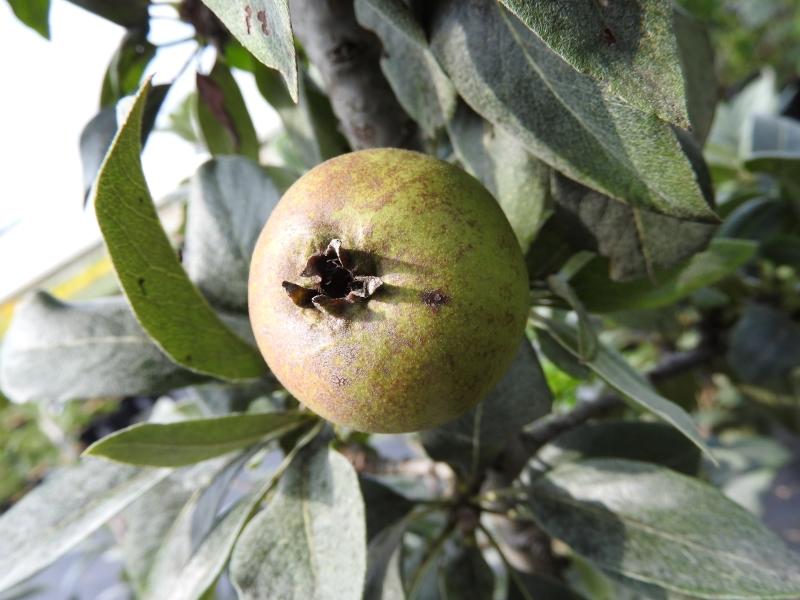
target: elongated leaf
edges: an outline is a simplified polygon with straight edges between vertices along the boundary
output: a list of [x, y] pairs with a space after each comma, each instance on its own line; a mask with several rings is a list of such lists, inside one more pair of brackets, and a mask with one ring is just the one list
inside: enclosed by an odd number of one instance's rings
[[[667, 422], [674, 426], [713, 460], [713, 456], [700, 435], [690, 415], [682, 408], [659, 395], [644, 377], [632, 368], [621, 355], [603, 344], [599, 344], [595, 358], [584, 363], [610, 386], [628, 398]], [[563, 322], [544, 318], [537, 314], [534, 321], [544, 329], [566, 349], [579, 357], [577, 333], [572, 327]]]
[[800, 557], [794, 554], [753, 515], [726, 498], [713, 487], [665, 468], [632, 461], [599, 459], [563, 465], [537, 481], [530, 487], [530, 501], [527, 506], [545, 532], [570, 544], [573, 549], [599, 567], [638, 581], [652, 584], [696, 598], [789, 598], [800, 596]]
[[137, 28], [147, 29], [149, 16], [148, 12], [149, 0], [67, 0], [72, 3], [128, 29]]
[[195, 600], [201, 597], [217, 579], [227, 562], [236, 540], [266, 494], [272, 489], [300, 451], [308, 445], [320, 431], [320, 426], [316, 426], [304, 434], [283, 459], [276, 470], [255, 490], [241, 499], [223, 514], [217, 515], [231, 480], [247, 455], [236, 460], [220, 473], [211, 485], [193, 498], [186, 506], [173, 526], [154, 560], [144, 596], [145, 600]]
[[[400, 600], [405, 598], [405, 594], [398, 596], [397, 591], [392, 591], [394, 584], [392, 577], [393, 562], [397, 560], [399, 556], [402, 540], [408, 525], [407, 519], [403, 519], [380, 531], [377, 535], [370, 539], [367, 552], [367, 566], [364, 596], [362, 600]], [[402, 593], [402, 583], [399, 587], [399, 592]]]
[[258, 377], [264, 372], [265, 366], [258, 352], [226, 327], [189, 280], [179, 262], [159, 221], [143, 175], [140, 160], [140, 132], [143, 109], [150, 85], [147, 81], [139, 93], [129, 115], [123, 123], [100, 170], [95, 187], [94, 202], [99, 224], [121, 284], [137, 318], [154, 341], [176, 362], [194, 371], [232, 380]]
[[302, 72], [298, 82], [299, 100], [296, 105], [283, 85], [277, 72], [260, 64], [250, 63], [249, 67], [254, 73], [257, 86], [262, 95], [277, 112], [292, 143], [293, 149], [306, 170], [323, 161], [348, 151], [348, 145], [339, 130], [339, 125], [327, 96], [321, 92], [306, 73]]
[[[84, 199], [87, 200], [100, 167], [117, 131], [117, 110], [113, 105], [104, 108], [88, 122], [82, 131], [79, 143], [83, 170]], [[156, 117], [171, 85], [163, 84], [154, 86], [147, 99], [142, 120], [142, 146], [146, 143], [148, 137], [154, 126]]]
[[214, 155], [239, 154], [258, 161], [259, 145], [257, 135], [240, 90], [228, 67], [218, 60], [209, 75], [197, 74], [196, 79], [198, 103], [198, 120], [203, 137], [210, 152]]
[[28, 494], [0, 517], [0, 590], [5, 590], [49, 565], [95, 531], [112, 517], [168, 475], [169, 469], [140, 469], [93, 459], [83, 459], [78, 465], [62, 469]]
[[365, 584], [364, 600], [401, 600], [392, 595], [393, 580], [392, 575], [393, 563], [398, 556], [402, 540], [409, 523], [409, 514], [415, 506], [414, 502], [401, 495], [370, 477], [358, 477], [366, 512], [366, 529], [368, 542], [366, 579]]
[[747, 131], [751, 124], [752, 117], [757, 114], [777, 114], [779, 100], [776, 87], [776, 74], [771, 68], [764, 68], [756, 79], [746, 86], [729, 102], [720, 103], [717, 109], [707, 143], [706, 152], [709, 157], [709, 162], [723, 166], [737, 166], [738, 160], [746, 155], [747, 141]]
[[8, 0], [10, 6], [16, 17], [23, 23], [47, 39], [50, 38], [49, 18], [50, 6], [50, 0]]
[[741, 149], [744, 155], [746, 168], [755, 172], [764, 172], [774, 176], [793, 194], [800, 193], [800, 125], [794, 119], [764, 115], [754, 115], [749, 123], [750, 127], [746, 130]]
[[720, 228], [717, 235], [723, 238], [737, 238], [762, 242], [766, 242], [775, 238], [783, 232], [790, 233], [794, 219], [794, 211], [791, 204], [780, 199], [756, 197], [745, 201], [730, 213]]
[[267, 507], [255, 516], [242, 533], [231, 558], [231, 577], [240, 597], [244, 599], [277, 598], [314, 598], [320, 600], [359, 600], [362, 594], [366, 569], [366, 544], [364, 506], [355, 472], [345, 458], [324, 446], [298, 457], [283, 477], [275, 495]]
[[763, 304], [752, 303], [748, 305], [731, 333], [730, 342], [727, 359], [733, 370], [744, 382], [765, 387], [779, 392], [796, 393], [792, 381], [792, 372], [800, 367], [800, 325], [783, 311]]
[[550, 213], [551, 199], [549, 185], [550, 167], [532, 156], [514, 137], [482, 118], [463, 102], [459, 102], [454, 115], [447, 128], [456, 154], [466, 169], [483, 183], [495, 196], [507, 217], [524, 252], [528, 251], [542, 225]]
[[527, 424], [549, 412], [552, 400], [552, 396], [532, 345], [526, 338], [521, 343], [514, 361], [503, 379], [493, 388], [482, 402], [461, 417], [443, 425], [420, 433], [426, 451], [433, 459], [449, 463], [463, 479], [470, 480], [479, 476], [482, 471], [491, 464], [521, 429]]
[[443, 567], [443, 576], [444, 598], [450, 598], [468, 600], [475, 600], [492, 598], [494, 590], [494, 574], [484, 557], [473, 536], [472, 539], [462, 540], [452, 555], [446, 557]]
[[292, 99], [297, 102], [299, 97], [298, 88], [298, 71], [287, 0], [203, 0], [204, 4], [214, 12], [241, 44], [266, 66], [277, 69], [283, 76]]
[[106, 71], [101, 91], [100, 106], [102, 108], [113, 105], [116, 101], [123, 97], [134, 93], [138, 90], [141, 79], [148, 64], [156, 54], [156, 47], [147, 40], [147, 32], [140, 29], [131, 29], [125, 34]]
[[[168, 477], [139, 498], [114, 519], [113, 530], [118, 538], [126, 573], [139, 598], [145, 594], [148, 580], [158, 552], [172, 531], [172, 527], [190, 500], [200, 497], [204, 511], [202, 518], [193, 520], [194, 531], [207, 523], [210, 530], [223, 496], [227, 494], [233, 475], [239, 472], [244, 462], [252, 454], [241, 454], [231, 461], [220, 459], [208, 461], [188, 468], [176, 470]], [[157, 408], [151, 418], [156, 416]]]
[[376, 33], [381, 40], [383, 48], [381, 67], [394, 92], [404, 109], [419, 125], [426, 134], [432, 137], [449, 122], [456, 107], [457, 97], [455, 89], [430, 52], [424, 32], [413, 16], [410, 9], [400, 0], [355, 0], [356, 17], [362, 26]]
[[719, 87], [715, 74], [715, 61], [714, 50], [707, 28], [675, 2], [674, 11], [674, 32], [677, 40], [686, 90], [686, 99], [688, 115], [693, 137], [702, 146], [707, 139], [710, 132], [719, 95]]
[[146, 466], [180, 466], [202, 461], [262, 442], [278, 438], [296, 428], [309, 417], [301, 412], [275, 412], [232, 415], [162, 424], [146, 423], [133, 425], [112, 434], [94, 443], [85, 451], [85, 455], [96, 455], [131, 464]]
[[565, 4], [527, 0], [500, 0], [503, 4], [574, 68], [597, 79], [612, 93], [619, 96], [643, 111], [654, 112], [664, 120], [685, 128], [689, 126], [685, 97], [684, 81], [679, 51], [673, 28], [673, 4], [666, 0], [631, 0], [607, 3], [590, 0], [578, 0]]
[[585, 187], [555, 172], [551, 176], [551, 191], [555, 206], [556, 216], [565, 235], [576, 248], [592, 250], [609, 259], [611, 279], [619, 281], [645, 277], [653, 277], [657, 270], [674, 267], [706, 247], [715, 231], [716, 226], [704, 223], [693, 222], [662, 215], [620, 202]]
[[585, 600], [582, 596], [571, 590], [561, 583], [539, 574], [531, 574], [514, 571], [509, 578], [509, 588], [506, 600]]
[[548, 277], [548, 285], [555, 294], [566, 302], [575, 313], [578, 321], [578, 349], [580, 362], [585, 362], [594, 358], [597, 351], [598, 340], [589, 316], [583, 304], [565, 276], [561, 273]]
[[544, 330], [538, 329], [536, 333], [539, 349], [544, 357], [551, 362], [560, 370], [576, 379], [588, 379], [591, 374], [591, 370], [583, 364], [579, 358], [563, 348], [559, 342], [558, 342]]
[[431, 44], [435, 55], [466, 102], [482, 116], [512, 134], [536, 156], [570, 177], [605, 194], [633, 205], [676, 217], [712, 221], [714, 217], [702, 194], [693, 169], [672, 129], [653, 115], [644, 113], [610, 95], [589, 77], [579, 74], [554, 53], [517, 19], [492, 0], [445, 0], [433, 18]]
[[156, 554], [170, 528], [191, 496], [194, 491], [178, 478], [167, 478], [143, 495], [121, 513], [118, 518], [123, 528], [120, 544], [126, 576], [139, 597], [143, 594], [145, 584]]
[[566, 463], [579, 461], [589, 458], [620, 458], [658, 464], [688, 475], [695, 475], [699, 469], [701, 456], [697, 447], [673, 427], [663, 423], [628, 421], [605, 421], [585, 424], [564, 433], [540, 449], [526, 467], [526, 477], [535, 477]]
[[198, 382], [205, 378], [177, 366], [156, 346], [139, 325], [122, 296], [75, 303], [64, 303], [44, 292], [38, 292], [21, 303], [17, 308], [13, 320], [4, 340], [0, 362], [0, 385], [5, 393], [18, 402], [45, 400], [62, 402], [71, 399], [163, 393], [168, 390]]
[[247, 312], [247, 286], [249, 266], [256, 240], [266, 220], [280, 198], [281, 192], [264, 168], [247, 158], [229, 156], [210, 161], [200, 167], [192, 180], [186, 227], [183, 265], [189, 277], [215, 306], [239, 312]]
[[609, 279], [607, 261], [596, 259], [583, 268], [571, 281], [573, 288], [591, 312], [605, 313], [624, 310], [651, 309], [670, 305], [700, 289], [713, 284], [732, 274], [754, 256], [758, 246], [752, 242], [741, 240], [714, 239], [707, 250], [696, 255], [684, 265], [670, 270], [656, 273], [654, 282], [647, 279], [625, 282], [614, 282]]

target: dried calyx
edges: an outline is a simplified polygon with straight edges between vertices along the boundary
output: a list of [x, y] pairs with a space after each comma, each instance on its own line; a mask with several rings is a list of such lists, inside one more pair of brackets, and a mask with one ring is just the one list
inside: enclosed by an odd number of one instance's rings
[[351, 253], [341, 247], [341, 240], [332, 239], [325, 250], [316, 252], [310, 256], [304, 269], [299, 275], [306, 277], [315, 277], [320, 280], [308, 288], [285, 280], [282, 285], [294, 303], [301, 308], [316, 308], [327, 313], [341, 315], [347, 307], [356, 303], [367, 301], [383, 283], [379, 276], [356, 274], [356, 266]]

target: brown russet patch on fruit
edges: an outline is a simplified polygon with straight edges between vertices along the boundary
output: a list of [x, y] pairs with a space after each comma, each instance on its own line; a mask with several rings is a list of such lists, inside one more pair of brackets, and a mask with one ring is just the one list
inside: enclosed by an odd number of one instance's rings
[[438, 312], [442, 306], [449, 304], [451, 298], [440, 289], [425, 290], [421, 295], [421, 299], [424, 304], [432, 309], [434, 313]]

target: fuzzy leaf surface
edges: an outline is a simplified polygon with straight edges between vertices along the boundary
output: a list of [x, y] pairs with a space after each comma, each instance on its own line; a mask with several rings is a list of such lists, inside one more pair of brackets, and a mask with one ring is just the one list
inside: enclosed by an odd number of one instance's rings
[[502, 0], [500, 1], [568, 63], [581, 73], [585, 73], [599, 81], [604, 88], [645, 112], [655, 112], [661, 119], [684, 128], [689, 126], [680, 53], [673, 26], [673, 5], [667, 0], [626, 0], [615, 2], [597, 2], [593, 0], [577, 0], [567, 3], [526, 0]]
[[627, 460], [595, 459], [560, 466], [529, 486], [530, 501], [526, 506], [547, 533], [566, 542], [578, 553], [600, 568], [694, 598], [722, 599], [727, 598], [790, 599], [800, 596], [800, 557], [792, 552], [754, 516], [709, 485], [660, 466]]
[[433, 137], [437, 131], [446, 126], [456, 108], [457, 96], [455, 89], [436, 61], [429, 48], [425, 34], [408, 7], [400, 0], [355, 0], [356, 17], [363, 27], [376, 33], [382, 42], [384, 52], [381, 58], [381, 67], [394, 92], [405, 111], [417, 122], [426, 135]]
[[580, 74], [553, 52], [521, 22], [498, 3], [488, 0], [446, 0], [438, 5], [432, 23], [431, 48], [463, 99], [483, 117], [512, 134], [536, 156], [570, 177], [596, 190], [632, 205], [680, 218], [711, 221], [715, 218], [704, 197], [691, 164], [672, 128], [651, 113], [645, 113], [619, 100], [588, 76]]
[[271, 502], [249, 522], [236, 545], [231, 560], [231, 578], [241, 598], [245, 600], [267, 598], [334, 600], [359, 600], [362, 595], [367, 564], [365, 515], [364, 506], [355, 470], [345, 458], [324, 446], [316, 450], [301, 453], [284, 475]]
[[148, 578], [144, 600], [195, 600], [202, 597], [217, 579], [228, 561], [232, 550], [243, 529], [255, 512], [266, 494], [270, 492], [297, 455], [319, 432], [318, 426], [305, 433], [285, 456], [277, 468], [251, 492], [223, 512], [219, 512], [231, 483], [248, 457], [247, 453], [235, 459], [214, 479], [210, 485], [192, 498], [173, 525], [153, 561], [153, 566]]
[[170, 474], [170, 469], [141, 469], [90, 458], [52, 474], [41, 484], [16, 503], [0, 517], [0, 590], [5, 590], [41, 570], [66, 553], [131, 503]]
[[140, 135], [142, 117], [149, 86], [149, 81], [141, 89], [129, 114], [121, 126], [101, 168], [94, 190], [94, 203], [99, 225], [124, 292], [142, 326], [163, 351], [175, 361], [193, 371], [231, 380], [254, 378], [264, 373], [265, 366], [259, 353], [224, 324], [188, 278], [161, 225], [146, 183], [139, 158], [141, 146]]
[[258, 235], [281, 196], [281, 191], [265, 168], [244, 157], [224, 156], [205, 163], [198, 170], [192, 180], [186, 226], [183, 265], [189, 277], [215, 306], [238, 312], [247, 312], [247, 285], [250, 261]]
[[590, 189], [553, 171], [550, 181], [556, 216], [565, 235], [576, 247], [594, 251], [609, 259], [609, 274], [612, 280], [622, 281], [643, 277], [653, 277], [657, 270], [672, 268], [704, 249], [708, 244], [716, 229], [715, 225], [690, 221], [667, 216], [620, 202]]
[[465, 169], [482, 182], [498, 201], [515, 233], [524, 253], [527, 253], [540, 228], [550, 213], [551, 199], [549, 186], [550, 168], [532, 155], [511, 135], [502, 129], [491, 124], [476, 113], [465, 102], [459, 102], [456, 110], [447, 127], [454, 150]]
[[591, 312], [606, 313], [624, 310], [635, 310], [652, 309], [670, 305], [705, 287], [713, 284], [732, 274], [754, 256], [757, 250], [757, 244], [743, 240], [713, 239], [707, 250], [697, 254], [683, 265], [669, 270], [655, 273], [653, 281], [645, 278], [626, 282], [615, 282], [610, 279], [608, 261], [597, 258], [584, 267], [571, 281], [573, 288]]
[[37, 292], [18, 305], [10, 327], [5, 336], [0, 363], [0, 384], [4, 392], [16, 401], [24, 402], [45, 400], [59, 402], [76, 399], [164, 393], [169, 390], [198, 382], [204, 378], [175, 364], [152, 341], [136, 320], [123, 297], [111, 297], [81, 302], [65, 303], [44, 292]]

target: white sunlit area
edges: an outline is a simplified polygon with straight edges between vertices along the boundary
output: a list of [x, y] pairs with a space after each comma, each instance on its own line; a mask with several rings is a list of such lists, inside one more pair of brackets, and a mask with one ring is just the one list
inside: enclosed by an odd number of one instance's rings
[[[125, 29], [64, 0], [54, 0], [51, 9], [51, 40], [45, 39], [32, 30], [19, 25], [8, 5], [0, 3], [0, 47], [5, 56], [24, 56], [24, 60], [3, 61], [7, 90], [18, 89], [19, 93], [4, 93], [0, 115], [0, 159], [7, 165], [3, 170], [3, 198], [0, 207], [0, 307], [102, 246], [91, 205], [84, 208], [84, 180], [79, 143], [82, 130], [99, 111], [101, 86], [109, 61], [125, 35]], [[176, 19], [175, 12], [154, 6], [150, 11], [164, 18], [153, 18], [148, 40], [162, 46], [144, 74], [152, 75], [154, 84], [174, 81], [142, 158], [145, 174], [153, 197], [159, 201], [175, 191], [209, 155], [170, 130], [169, 112], [174, 111], [193, 89], [195, 72], [207, 72], [213, 64], [213, 50], [197, 53], [197, 44], [191, 39], [192, 28]], [[275, 131], [278, 122], [274, 111], [261, 101], [250, 114], [262, 138]], [[237, 73], [246, 101], [253, 102], [257, 92], [251, 78]]]
[[0, 0], [0, 600], [800, 600], [800, 3], [792, 0]]
[[[61, 300], [82, 299], [119, 293], [118, 284], [99, 231], [90, 196], [85, 193], [85, 180], [80, 141], [85, 127], [99, 113], [102, 84], [127, 29], [65, 0], [53, 0], [50, 9], [50, 40], [19, 23], [8, 4], [0, 1], [0, 53], [9, 58], [3, 61], [4, 91], [0, 106], [0, 159], [3, 163], [0, 208], [0, 343], [18, 302], [34, 290], [43, 288]], [[195, 73], [208, 74], [214, 63], [214, 49], [199, 50], [191, 26], [180, 21], [174, 8], [150, 6], [151, 19], [147, 40], [160, 48], [141, 76], [152, 77], [153, 84], [172, 84], [142, 154], [143, 169], [164, 226], [173, 234], [181, 226], [180, 208], [175, 200], [185, 198], [191, 176], [210, 155], [203, 145], [189, 141], [174, 131], [170, 114], [180, 111], [194, 89]], [[113, 537], [102, 531], [26, 586], [18, 598], [109, 600], [131, 598], [117, 553], [107, 551]], [[50, 464], [54, 456], [51, 447], [74, 458], [76, 450], [65, 438], [70, 428], [90, 426], [88, 420], [106, 412], [102, 407], [74, 410], [54, 406], [52, 415], [38, 415], [40, 426], [34, 427], [33, 413], [24, 409], [12, 417], [20, 435], [2, 438], [6, 461], [0, 468], [0, 507], [7, 507], [9, 499], [26, 486], [23, 465]], [[276, 133], [277, 113], [261, 100], [251, 75], [239, 72], [235, 75], [259, 138], [265, 140]], [[123, 99], [117, 109], [120, 116], [129, 108], [130, 102]], [[100, 421], [101, 430], [109, 425]]]

